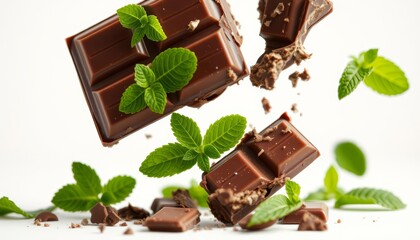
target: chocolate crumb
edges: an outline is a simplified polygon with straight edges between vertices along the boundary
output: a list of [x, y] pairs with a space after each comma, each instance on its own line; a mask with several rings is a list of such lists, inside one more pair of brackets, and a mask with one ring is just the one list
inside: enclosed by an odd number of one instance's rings
[[88, 219], [84, 218], [83, 220], [82, 218], [81, 225], [86, 226], [90, 223], [89, 222]]
[[259, 157], [264, 153], [264, 149], [261, 149], [259, 153], [258, 152], [258, 157]]
[[119, 226], [124, 227], [122, 226], [127, 226], [129, 225], [125, 222], [124, 222], [119, 225]]
[[261, 135], [257, 132], [255, 128], [254, 128], [252, 132], [252, 134], [254, 137], [254, 141], [257, 142], [267, 141], [269, 142], [273, 140], [273, 138], [269, 136]]
[[45, 222], [44, 227], [50, 227], [50, 226], [47, 222], [46, 224]]
[[291, 111], [296, 114], [297, 113], [299, 113], [299, 111], [297, 107], [297, 104], [295, 103], [293, 103], [291, 107]]
[[126, 235], [133, 235], [134, 233], [132, 229], [131, 228], [127, 228], [124, 232], [123, 234]]
[[290, 19], [289, 18], [284, 18], [284, 22], [288, 22], [286, 23], [290, 22]]
[[303, 215], [301, 223], [299, 224], [298, 231], [323, 231], [327, 230], [327, 227], [326, 223], [316, 216], [308, 212], [307, 212]]
[[285, 65], [285, 62], [280, 54], [272, 52], [268, 54], [264, 54], [261, 61], [251, 67], [251, 73], [250, 78], [253, 85], [259, 87], [264, 88], [268, 90], [272, 90], [274, 88], [274, 84], [282, 70]]
[[227, 72], [227, 75], [232, 82], [233, 82], [237, 81], [238, 77], [236, 73], [235, 73], [230, 67]]
[[272, 20], [265, 20], [264, 23], [265, 26], [268, 27], [271, 25]]
[[265, 114], [269, 113], [272, 107], [271, 106], [270, 102], [269, 102], [264, 96], [261, 101], [262, 103], [263, 108], [265, 112]]
[[103, 233], [106, 227], [105, 224], [99, 224], [98, 229], [99, 227], [100, 233]]
[[196, 19], [197, 20], [190, 21], [187, 28], [188, 28], [188, 31], [193, 32], [198, 26], [200, 22], [200, 20]]
[[277, 15], [281, 15], [282, 13], [285, 9], [285, 7], [283, 3], [281, 2], [280, 2], [271, 14], [270, 16], [273, 18], [277, 16]]
[[299, 78], [299, 73], [300, 72], [296, 71], [295, 72], [290, 75], [289, 74], [289, 79], [292, 83], [293, 88], [296, 88], [297, 86], [297, 85]]
[[300, 77], [303, 81], [307, 81], [310, 80], [311, 76], [309, 74], [306, 68], [305, 68], [303, 72], [299, 74], [299, 79]]
[[73, 229], [77, 228], [81, 228], [81, 225], [76, 223], [71, 223], [69, 227], [69, 228]]
[[152, 137], [152, 135], [150, 134], [145, 134], [146, 139], [151, 139]]
[[286, 128], [281, 130], [281, 131], [283, 134], [292, 133], [291, 128], [290, 130], [287, 126]]
[[58, 217], [53, 213], [48, 211], [45, 211], [40, 213], [34, 218], [37, 219], [41, 222], [54, 221], [58, 221]]
[[34, 221], [34, 225], [39, 226], [41, 226], [41, 221], [39, 219], [35, 219]]
[[143, 225], [144, 221], [145, 220], [137, 220], [132, 223], [135, 225]]
[[339, 224], [343, 221], [341, 219], [337, 219], [336, 223]]

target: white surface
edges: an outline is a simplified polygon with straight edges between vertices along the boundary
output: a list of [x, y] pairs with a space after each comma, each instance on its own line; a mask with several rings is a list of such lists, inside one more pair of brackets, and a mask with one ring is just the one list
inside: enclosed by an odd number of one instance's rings
[[[268, 236], [280, 236], [285, 239], [338, 239], [407, 237], [413, 239], [420, 236], [417, 220], [420, 198], [418, 193], [420, 142], [419, 82], [420, 74], [418, 64], [420, 33], [416, 24], [420, 23], [420, 3], [415, 0], [392, 1], [388, 0], [336, 0], [334, 13], [312, 29], [305, 44], [308, 51], [315, 55], [299, 69], [307, 66], [313, 79], [306, 83], [299, 83], [298, 89], [293, 89], [287, 78], [292, 69], [283, 73], [274, 91], [269, 92], [252, 87], [248, 78], [227, 90], [220, 98], [198, 110], [187, 108], [178, 111], [195, 119], [203, 130], [219, 117], [232, 113], [238, 113], [247, 117], [248, 121], [260, 130], [274, 120], [296, 102], [303, 116], [292, 114], [294, 125], [320, 149], [322, 156], [295, 179], [302, 186], [303, 195], [321, 186], [325, 170], [334, 161], [332, 151], [335, 143], [342, 140], [353, 140], [363, 148], [368, 158], [368, 170], [365, 177], [359, 178], [340, 171], [341, 185], [346, 189], [368, 186], [387, 189], [398, 195], [408, 206], [405, 210], [393, 212], [330, 210], [329, 231], [322, 233], [297, 233], [294, 227], [280, 226], [262, 232], [246, 234], [227, 230], [202, 231], [179, 234], [148, 233], [135, 226], [136, 237], [175, 239], [208, 239], [213, 236], [252, 239]], [[201, 172], [196, 168], [172, 178], [156, 179], [147, 178], [138, 172], [139, 165], [151, 150], [174, 140], [169, 127], [168, 117], [128, 137], [112, 148], [102, 148], [80, 87], [76, 72], [67, 49], [64, 39], [111, 15], [118, 8], [133, 1], [92, 0], [88, 1], [22, 1], [2, 1], [0, 20], [0, 64], [2, 87], [0, 102], [2, 113], [0, 120], [0, 195], [8, 196], [25, 209], [36, 209], [48, 205], [55, 191], [65, 184], [73, 182], [70, 165], [74, 161], [81, 161], [94, 167], [104, 181], [116, 175], [127, 174], [135, 177], [137, 181], [136, 189], [127, 201], [147, 208], [154, 197], [158, 196], [162, 186], [175, 183], [185, 185], [193, 178], [199, 180]], [[350, 55], [355, 54], [373, 47], [379, 48], [381, 54], [399, 64], [410, 80], [410, 90], [402, 96], [392, 97], [381, 96], [361, 84], [353, 94], [342, 101], [337, 100], [338, 81]], [[68, 229], [70, 222], [79, 222], [87, 213], [58, 213], [62, 220], [48, 228], [35, 227], [30, 220], [0, 218], [0, 235], [2, 239], [94, 239], [114, 239], [122, 234], [123, 228], [108, 229], [100, 236], [97, 228]], [[264, 47], [263, 40], [258, 36], [257, 1], [230, 0], [235, 15], [241, 23], [244, 42], [242, 49], [248, 64], [252, 65]], [[264, 114], [260, 101], [264, 95], [271, 101], [274, 110], [268, 115]], [[153, 134], [153, 138], [146, 141], [145, 133]], [[339, 218], [343, 220], [341, 224], [333, 224]]]

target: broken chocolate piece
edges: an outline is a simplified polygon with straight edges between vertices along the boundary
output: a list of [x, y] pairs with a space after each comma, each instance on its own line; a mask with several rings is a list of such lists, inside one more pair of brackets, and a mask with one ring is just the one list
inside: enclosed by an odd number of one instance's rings
[[121, 219], [118, 214], [118, 213], [115, 208], [111, 207], [107, 207], [108, 215], [106, 219], [106, 221], [107, 225], [112, 226], [116, 225]]
[[124, 207], [118, 210], [118, 214], [120, 218], [125, 220], [127, 221], [144, 219], [150, 216], [150, 213], [147, 211], [141, 208], [133, 206], [130, 204], [129, 203], [127, 207]]
[[[99, 135], [104, 146], [111, 146], [128, 135], [152, 123], [185, 106], [199, 107], [203, 104], [216, 98], [229, 86], [248, 75], [248, 70], [239, 47], [242, 41], [226, 0], [215, 1], [211, 0], [148, 0], [140, 3], [145, 9], [148, 14], [157, 16], [168, 39], [161, 42], [154, 42], [144, 37], [133, 49], [130, 44], [132, 32], [122, 27], [116, 15], [109, 18], [67, 39], [67, 43], [80, 79], [81, 85]], [[175, 47], [181, 47], [189, 49], [196, 54], [198, 61], [197, 69], [192, 79], [187, 86], [177, 92], [168, 94], [167, 104], [163, 114], [152, 113], [149, 108], [134, 114], [124, 114], [119, 111], [119, 105], [121, 97], [126, 88], [134, 83], [134, 68], [135, 64], [149, 65], [157, 55], [167, 49]], [[193, 32], [186, 28], [190, 22], [196, 19], [200, 22]], [[226, 72], [230, 69], [237, 75], [237, 80], [233, 82]]]
[[278, 220], [273, 220], [265, 223], [259, 224], [254, 225], [250, 227], [248, 227], [248, 224], [251, 218], [252, 218], [252, 214], [249, 215], [245, 217], [241, 220], [240, 220], [238, 224], [239, 224], [242, 229], [250, 231], [255, 231], [262, 230], [266, 228], [270, 227], [276, 223], [277, 221]]
[[[292, 178], [303, 170], [319, 156], [319, 152], [291, 123], [287, 121], [287, 115], [282, 115], [282, 118], [276, 121], [259, 134], [259, 138], [253, 138], [251, 134], [246, 134], [244, 138], [235, 150], [211, 167], [210, 172], [204, 175], [201, 185], [209, 194], [209, 207], [217, 219], [225, 223], [236, 223], [255, 209], [257, 205], [279, 190], [285, 183], [286, 178]], [[272, 141], [256, 141], [261, 138], [270, 138]]]
[[250, 78], [253, 85], [270, 90], [274, 88], [274, 84], [282, 70], [286, 69], [294, 63], [298, 65], [304, 60], [308, 59], [311, 55], [306, 53], [303, 46], [303, 43], [310, 29], [327, 15], [332, 12], [333, 6], [331, 0], [260, 0], [258, 9], [260, 13], [261, 26], [260, 35], [266, 40], [266, 49], [255, 65], [251, 67], [251, 73]]
[[263, 108], [265, 112], [265, 114], [269, 113], [271, 109], [271, 105], [269, 101], [269, 100], [264, 97], [263, 97], [261, 101], [262, 103]]
[[48, 211], [45, 211], [40, 213], [34, 218], [37, 219], [41, 222], [54, 221], [58, 221], [58, 217], [53, 213]]
[[190, 195], [188, 190], [180, 189], [175, 190], [177, 191], [172, 192], [172, 197], [173, 199], [176, 203], [184, 208], [197, 208], [197, 204], [195, 200], [192, 199]]
[[145, 220], [144, 225], [149, 228], [150, 231], [176, 232], [182, 232], [193, 228], [196, 224], [200, 222], [200, 217], [199, 219], [200, 214], [196, 208], [184, 208], [164, 207], [155, 214]]
[[300, 77], [303, 81], [307, 81], [310, 80], [311, 76], [309, 74], [306, 68], [305, 68], [303, 72], [299, 74], [299, 79]]
[[319, 202], [306, 202], [301, 208], [290, 214], [284, 217], [281, 221], [281, 223], [286, 224], [298, 224], [302, 222], [304, 213], [308, 212], [325, 222], [328, 220], [328, 207], [325, 203]]
[[110, 207], [105, 207], [102, 203], [98, 203], [90, 210], [91, 214], [91, 223], [101, 224], [105, 223], [108, 225], [112, 226], [116, 224], [121, 220], [117, 212], [114, 208]]
[[153, 213], [157, 213], [160, 210], [165, 207], [181, 207], [175, 200], [168, 198], [155, 198], [151, 206]]
[[323, 231], [327, 230], [327, 226], [325, 221], [322, 220], [316, 216], [308, 212], [305, 212], [303, 215], [302, 220], [299, 225], [298, 230], [299, 231]]
[[297, 87], [297, 85], [299, 78], [299, 73], [300, 72], [296, 71], [295, 72], [290, 75], [289, 74], [289, 79], [292, 83], [292, 87], [295, 88]]

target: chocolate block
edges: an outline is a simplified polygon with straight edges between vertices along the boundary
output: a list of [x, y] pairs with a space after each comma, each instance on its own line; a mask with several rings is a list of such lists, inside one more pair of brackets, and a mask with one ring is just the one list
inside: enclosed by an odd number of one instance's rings
[[282, 219], [281, 223], [286, 224], [298, 224], [302, 222], [303, 220], [303, 215], [307, 212], [308, 212], [317, 217], [321, 220], [325, 222], [327, 222], [328, 218], [328, 207], [325, 203], [319, 202], [306, 202], [302, 207], [296, 211], [286, 216]]
[[311, 57], [304, 50], [303, 44], [310, 29], [317, 23], [332, 12], [333, 7], [331, 0], [260, 0], [258, 9], [260, 13], [260, 19], [261, 23], [260, 36], [264, 38], [266, 42], [266, 49], [255, 65], [251, 67], [251, 74], [250, 78], [253, 85], [270, 90], [274, 88], [274, 84], [281, 71], [289, 67], [294, 63], [299, 65], [301, 61]]
[[257, 205], [273, 194], [284, 185], [287, 178], [292, 178], [303, 170], [319, 156], [318, 150], [288, 121], [288, 117], [284, 115], [259, 134], [255, 133], [248, 133], [234, 151], [215, 164], [208, 173], [204, 175], [201, 184], [209, 194], [209, 205], [214, 215], [222, 222], [235, 224], [255, 209]]
[[181, 208], [165, 207], [160, 210], [154, 215], [146, 219], [144, 226], [148, 227], [150, 231], [176, 232], [182, 232], [193, 228], [196, 224], [200, 222], [200, 217], [199, 219], [200, 214], [196, 208]]
[[151, 206], [153, 213], [157, 213], [160, 210], [165, 207], [181, 207], [175, 200], [168, 198], [155, 198]]
[[[212, 0], [150, 0], [140, 3], [149, 14], [157, 15], [167, 36], [167, 40], [160, 42], [154, 42], [145, 38], [132, 49], [130, 45], [132, 33], [121, 26], [117, 16], [115, 15], [66, 40], [71, 54], [87, 101], [98, 132], [104, 146], [111, 146], [116, 143], [122, 138], [144, 127], [185, 106], [198, 107], [216, 98], [229, 86], [248, 75], [248, 71], [240, 49], [241, 39], [228, 5], [225, 0], [216, 1]], [[119, 104], [122, 94], [126, 88], [134, 82], [134, 64], [149, 64], [161, 52], [172, 47], [185, 47], [196, 53], [198, 61], [197, 70], [189, 84], [178, 92], [169, 94], [166, 108], [162, 115], [154, 113], [147, 108], [135, 114], [126, 114], [119, 112]], [[191, 21], [200, 20], [197, 26], [192, 32], [188, 27]]]

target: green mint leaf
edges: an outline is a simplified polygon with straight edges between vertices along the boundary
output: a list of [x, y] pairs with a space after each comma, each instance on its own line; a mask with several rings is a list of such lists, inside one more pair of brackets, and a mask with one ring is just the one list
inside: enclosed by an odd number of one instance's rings
[[144, 96], [144, 99], [147, 105], [150, 109], [151, 111], [156, 113], [163, 114], [167, 103], [166, 93], [162, 85], [158, 82], [154, 82], [150, 87], [146, 89]]
[[339, 180], [338, 174], [334, 166], [331, 166], [327, 171], [324, 180], [325, 191], [329, 194], [335, 194], [336, 190], [337, 192], [338, 178]]
[[131, 47], [135, 47], [137, 43], [141, 41], [144, 38], [146, 29], [144, 28], [136, 28], [135, 30], [134, 28], [133, 35], [131, 41]]
[[371, 73], [372, 69], [372, 68], [367, 69], [363, 68], [359, 65], [358, 65], [354, 60], [349, 63], [348, 64], [344, 71], [340, 80], [338, 91], [338, 97], [340, 100], [347, 96], [354, 91], [359, 84], [361, 82]]
[[368, 68], [372, 66], [370, 65], [375, 61], [378, 56], [378, 49], [371, 49], [361, 54], [362, 56], [363, 54], [363, 63], [362, 63], [364, 68]]
[[185, 190], [186, 189], [185, 187], [177, 186], [168, 186], [162, 189], [162, 194], [164, 198], [172, 198], [172, 192], [177, 191], [175, 190], [181, 189]]
[[184, 48], [170, 48], [161, 53], [154, 59], [152, 63], [151, 68], [154, 72], [156, 76], [158, 81], [162, 84], [164, 88], [167, 93], [175, 92], [181, 89], [189, 83], [193, 76], [197, 68], [197, 58], [194, 52]]
[[321, 188], [316, 191], [308, 194], [308, 196], [303, 200], [306, 201], [325, 201], [333, 199], [337, 199], [343, 195], [344, 194], [344, 190], [340, 188], [337, 188], [335, 192], [329, 193], [324, 189], [326, 188]]
[[87, 195], [97, 195], [101, 193], [102, 192], [102, 188], [100, 179], [94, 169], [93, 169], [89, 166], [79, 162], [73, 162], [72, 167], [73, 175], [79, 188]]
[[291, 203], [287, 197], [283, 195], [275, 195], [260, 204], [255, 210], [254, 214], [248, 223], [248, 227], [255, 225], [265, 223], [277, 219], [281, 218], [299, 209], [302, 205], [302, 200], [295, 203]]
[[210, 166], [209, 159], [206, 155], [202, 154], [199, 154], [197, 157], [197, 164], [200, 169], [204, 172], [209, 172], [210, 170]]
[[221, 154], [235, 146], [244, 134], [247, 122], [245, 117], [238, 115], [228, 115], [218, 120], [209, 127], [204, 137], [203, 145], [213, 145], [218, 151]]
[[405, 208], [406, 206], [399, 198], [390, 192], [385, 190], [369, 188], [357, 188], [343, 195], [336, 201], [335, 206], [336, 208], [340, 208], [342, 206], [350, 204], [377, 204], [389, 209], [394, 210]]
[[152, 70], [148, 67], [142, 64], [136, 64], [135, 69], [135, 80], [138, 85], [143, 88], [147, 88], [153, 84], [155, 82], [156, 78]]
[[141, 24], [141, 28], [146, 28], [146, 27], [149, 23], [149, 17], [145, 15], [141, 17], [140, 20]]
[[336, 160], [339, 166], [344, 169], [356, 175], [361, 176], [365, 173], [366, 169], [366, 161], [365, 156], [360, 148], [356, 144], [349, 142], [340, 142], [335, 148], [335, 154]]
[[104, 193], [101, 198], [101, 200], [105, 205], [109, 205], [118, 203], [122, 201], [128, 197], [130, 195], [134, 188], [136, 184], [136, 182], [134, 178], [127, 176], [117, 176], [108, 181], [106, 185], [104, 187]]
[[180, 114], [174, 113], [171, 116], [171, 127], [174, 135], [179, 142], [179, 143], [188, 148], [196, 148], [200, 146], [202, 141], [202, 137], [200, 131], [200, 130], [196, 122], [190, 118]]
[[122, 95], [119, 107], [119, 111], [123, 113], [129, 114], [133, 114], [138, 112], [142, 110], [147, 107], [145, 100], [145, 89], [139, 86], [138, 84], [134, 83], [128, 87]]
[[409, 89], [409, 83], [404, 73], [397, 65], [383, 57], [377, 57], [375, 61], [372, 63], [373, 71], [364, 81], [366, 85], [375, 91], [381, 94], [388, 95], [397, 95], [403, 93]]
[[286, 183], [286, 192], [288, 196], [289, 199], [293, 204], [298, 203], [301, 201], [299, 197], [301, 189], [299, 184], [290, 180], [289, 179]]
[[185, 154], [183, 158], [183, 160], [188, 161], [190, 161], [196, 159], [199, 153], [198, 153], [193, 149], [189, 149], [191, 150], [188, 150]]
[[182, 172], [187, 170], [191, 168], [195, 165], [196, 161], [184, 161], [183, 158], [188, 149], [184, 147], [178, 143], [170, 143], [154, 150], [153, 152], [148, 155], [141, 165], [139, 170], [145, 175], [151, 177], [165, 177], [174, 175]]
[[91, 209], [95, 204], [99, 202], [99, 199], [97, 195], [89, 195], [82, 191], [78, 185], [74, 184], [70, 184], [63, 187], [59, 190], [55, 194], [51, 202], [57, 207], [62, 209], [66, 211], [74, 212], [79, 211], [87, 211]]
[[209, 158], [216, 159], [220, 158], [221, 154], [219, 152], [213, 145], [206, 145], [204, 146], [204, 150], [205, 156], [206, 154]]
[[202, 207], [206, 207], [207, 209], [208, 205], [207, 201], [208, 199], [208, 194], [200, 185], [199, 186], [195, 180], [192, 180], [189, 188], [188, 189], [189, 192], [191, 197], [196, 200], [199, 206]]
[[140, 27], [142, 26], [141, 17], [146, 16], [146, 12], [142, 6], [135, 4], [129, 4], [117, 10], [117, 14], [120, 22], [123, 27], [131, 29], [135, 29]]
[[149, 15], [148, 18], [148, 23], [145, 27], [145, 31], [147, 38], [153, 41], [155, 41], [157, 42], [165, 40], [167, 37], [164, 32], [162, 27], [159, 21], [156, 16], [152, 15]]
[[24, 211], [20, 208], [12, 201], [8, 198], [4, 196], [0, 199], [0, 216], [2, 216], [11, 213], [15, 213], [21, 215], [26, 218], [32, 218], [35, 216], [32, 214]]

